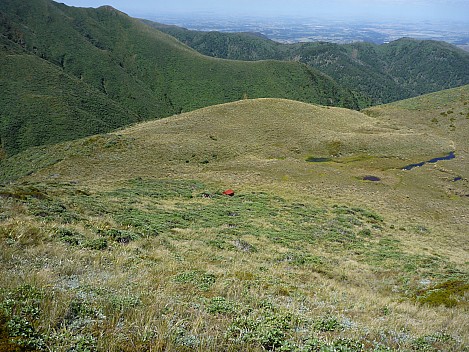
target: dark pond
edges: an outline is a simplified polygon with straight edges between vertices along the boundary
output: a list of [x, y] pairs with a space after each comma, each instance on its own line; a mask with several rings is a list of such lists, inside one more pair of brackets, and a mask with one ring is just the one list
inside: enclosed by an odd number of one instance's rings
[[462, 180], [462, 177], [460, 176], [456, 177], [453, 179], [453, 183], [454, 182]]
[[363, 180], [368, 181], [370, 181], [377, 182], [381, 180], [379, 177], [375, 176], [368, 175], [363, 177]]
[[331, 158], [323, 157], [310, 157], [305, 160], [308, 162], [328, 162], [333, 160]]
[[410, 170], [414, 168], [423, 166], [426, 162], [420, 162], [422, 163], [411, 164], [404, 167], [403, 170]]
[[455, 152], [450, 152], [450, 153], [442, 157], [439, 157], [431, 159], [427, 161], [422, 162], [408, 165], [404, 167], [403, 166], [403, 170], [410, 170], [417, 167], [420, 167], [427, 163], [435, 163], [442, 160], [450, 160], [455, 158]]
[[453, 152], [451, 152], [447, 155], [442, 157], [438, 157], [430, 160], [427, 162], [431, 163], [435, 163], [442, 160], [450, 160], [455, 158], [455, 153]]

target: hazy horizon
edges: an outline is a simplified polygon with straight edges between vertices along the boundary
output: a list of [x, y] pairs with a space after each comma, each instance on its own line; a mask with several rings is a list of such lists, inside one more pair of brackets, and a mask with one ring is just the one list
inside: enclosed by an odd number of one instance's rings
[[455, 21], [469, 23], [469, 1], [463, 0], [333, 0], [323, 1], [291, 0], [287, 1], [281, 0], [231, 0], [222, 2], [213, 0], [174, 0], [170, 2], [164, 1], [141, 0], [129, 2], [128, 0], [58, 0], [68, 5], [80, 7], [98, 7], [104, 5], [110, 5], [134, 17], [154, 16], [160, 14], [172, 14], [187, 15], [199, 13], [209, 13], [220, 16], [246, 15], [270, 17], [293, 16], [330, 17], [336, 19], [351, 20], [355, 19], [376, 21], [380, 20], [411, 21]]

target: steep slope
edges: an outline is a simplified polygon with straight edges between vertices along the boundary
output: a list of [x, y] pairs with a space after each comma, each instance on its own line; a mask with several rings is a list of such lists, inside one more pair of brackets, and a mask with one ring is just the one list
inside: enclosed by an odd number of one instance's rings
[[1, 107], [0, 118], [0, 137], [1, 145], [7, 154], [12, 154], [32, 146], [44, 144], [51, 144], [66, 140], [74, 139], [94, 134], [106, 132], [140, 120], [137, 114], [110, 99], [103, 93], [73, 76], [66, 73], [52, 64], [34, 55], [20, 54], [7, 55], [0, 52], [0, 66], [2, 70], [0, 82], [0, 103]]
[[[59, 116], [65, 128], [72, 132], [63, 135], [64, 139], [82, 136], [88, 132], [76, 130], [75, 113], [67, 108], [70, 104], [67, 100], [82, 99], [81, 119], [91, 119], [83, 124], [95, 126], [98, 120], [101, 127], [84, 127], [85, 131], [104, 131], [136, 121], [162, 117], [211, 105], [240, 99], [244, 96], [255, 97], [277, 97], [356, 108], [357, 104], [350, 92], [342, 88], [330, 78], [301, 64], [270, 61], [251, 63], [221, 60], [205, 57], [190, 49], [173, 38], [147, 26], [110, 7], [95, 9], [73, 8], [47, 0], [34, 0], [26, 2], [15, 0], [5, 0], [0, 3], [2, 68], [0, 80], [2, 87], [10, 87], [2, 92], [1, 120], [2, 126], [0, 134], [6, 154], [16, 153], [28, 146], [59, 140], [54, 127], [45, 137], [44, 132], [23, 134], [18, 126], [20, 121], [33, 125], [54, 125], [49, 116]], [[28, 100], [21, 97], [39, 93], [34, 81], [25, 80], [25, 73], [12, 63], [29, 60], [30, 72], [50, 72], [52, 77], [45, 75], [40, 78], [49, 89], [49, 96], [54, 90], [61, 93], [53, 96], [58, 104], [49, 104], [47, 111], [36, 111], [37, 107]], [[60, 86], [54, 78], [62, 74], [66, 82], [79, 82], [80, 89], [69, 91], [66, 83]], [[113, 106], [113, 111], [105, 116], [96, 105]], [[20, 99], [23, 112], [14, 109], [8, 102]], [[85, 90], [96, 96], [90, 102]], [[22, 113], [34, 110], [33, 114]]]
[[343, 45], [323, 42], [285, 45], [263, 38], [247, 34], [191, 31], [183, 28], [144, 21], [154, 27], [175, 37], [203, 54], [217, 57], [241, 60], [275, 59], [300, 61], [325, 73], [344, 86], [352, 90], [361, 101], [361, 106], [381, 104], [448, 88], [455, 87], [469, 83], [469, 54], [454, 46], [443, 42], [414, 40], [406, 38], [387, 44], [379, 45], [364, 43], [356, 43]]
[[[407, 351], [447, 350], [465, 351], [469, 343], [466, 328], [469, 284], [468, 231], [469, 170], [465, 166], [469, 148], [467, 139], [468, 86], [359, 112], [280, 99], [247, 99], [138, 124], [116, 132], [26, 150], [0, 162], [1, 180], [23, 176], [0, 187], [0, 330], [0, 343], [16, 344], [40, 350], [103, 350], [116, 352], [141, 350], [268, 351], [288, 350]], [[456, 158], [427, 164], [411, 170], [402, 170], [408, 164], [443, 156], [454, 150]], [[231, 198], [221, 193], [228, 188], [235, 190]]]
[[452, 45], [444, 42], [432, 41], [422, 41], [406, 38], [389, 43], [390, 44], [379, 46], [377, 50], [381, 58], [386, 64], [386, 72], [396, 80], [398, 84], [403, 86], [410, 91], [412, 95], [421, 95], [430, 91], [437, 91], [463, 85], [468, 84], [469, 57], [467, 52], [463, 51]]
[[289, 46], [278, 43], [263, 37], [257, 36], [251, 33], [230, 33], [213, 31], [207, 32], [190, 30], [173, 25], [168, 25], [148, 20], [142, 19], [142, 22], [165, 33], [169, 34], [188, 46], [205, 55], [213, 57], [250, 61], [263, 60], [267, 58], [280, 60], [284, 60], [288, 59], [290, 50]]
[[424, 41], [405, 38], [386, 44], [378, 45], [367, 43], [356, 43], [345, 45], [322, 43], [303, 44], [296, 50], [295, 54], [301, 57], [301, 61], [331, 76], [341, 84], [371, 99], [369, 103], [373, 105], [391, 102], [453, 87], [469, 84], [469, 54], [454, 46], [443, 42], [431, 41]]

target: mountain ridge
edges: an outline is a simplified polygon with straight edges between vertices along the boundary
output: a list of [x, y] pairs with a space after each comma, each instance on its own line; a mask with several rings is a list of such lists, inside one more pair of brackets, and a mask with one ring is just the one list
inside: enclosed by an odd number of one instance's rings
[[[410, 38], [402, 38], [387, 44], [379, 45], [368, 43], [336, 44], [326, 42], [283, 44], [264, 38], [254, 38], [242, 33], [203, 32], [189, 30], [181, 27], [165, 25], [146, 20], [142, 21], [167, 33], [172, 35], [201, 53], [217, 57], [247, 60], [257, 60], [265, 58], [300, 61], [327, 74], [343, 85], [355, 92], [362, 101], [362, 106], [387, 103], [458, 86], [469, 84], [469, 53], [447, 43], [430, 40], [418, 40]], [[447, 60], [453, 60], [449, 66]]]
[[[33, 0], [27, 3], [16, 0], [5, 0], [0, 3], [2, 40], [0, 55], [1, 65], [5, 66], [16, 57], [9, 56], [13, 51], [19, 60], [22, 55], [32, 55], [55, 65], [55, 75], [65, 74], [65, 81], [79, 79], [86, 90], [96, 92], [100, 102], [88, 104], [86, 95], [82, 97], [84, 107], [80, 111], [70, 112], [63, 108], [63, 99], [69, 99], [67, 91], [62, 89], [65, 95], [52, 105], [44, 103], [47, 111], [36, 111], [27, 98], [34, 95], [34, 85], [30, 86], [27, 80], [13, 88], [16, 74], [19, 81], [24, 78], [20, 71], [2, 72], [0, 79], [3, 90], [2, 96], [0, 136], [4, 151], [9, 155], [36, 144], [41, 140], [55, 142], [63, 131], [54, 131], [56, 125], [47, 117], [58, 115], [70, 131], [66, 136], [75, 137], [103, 132], [138, 121], [162, 117], [211, 105], [240, 99], [244, 96], [255, 97], [280, 97], [332, 105], [342, 105], [353, 108], [359, 108], [352, 94], [327, 76], [302, 64], [276, 61], [244, 62], [215, 59], [201, 55], [170, 36], [154, 29], [116, 10], [105, 7], [98, 9], [73, 8], [46, 0]], [[94, 109], [96, 105], [121, 107], [102, 118], [109, 121], [97, 128], [82, 131], [74, 127], [73, 120], [77, 118], [83, 121], [100, 119], [101, 112]], [[22, 96], [26, 97], [22, 105], [34, 113], [20, 115], [11, 110], [9, 102]], [[41, 123], [48, 126], [45, 133], [35, 136], [29, 124], [37, 124], [42, 117]], [[16, 126], [21, 120], [25, 130], [32, 131], [29, 138]], [[44, 64], [34, 59], [32, 63], [38, 62], [38, 72], [44, 69]], [[47, 86], [47, 75], [42, 72], [44, 78]], [[28, 143], [19, 143], [23, 139]]]

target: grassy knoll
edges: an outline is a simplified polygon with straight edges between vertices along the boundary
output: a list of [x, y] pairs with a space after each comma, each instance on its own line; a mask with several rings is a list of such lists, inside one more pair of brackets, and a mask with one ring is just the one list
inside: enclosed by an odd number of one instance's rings
[[[427, 134], [391, 122], [381, 121], [362, 113], [344, 109], [332, 108], [276, 99], [249, 99], [207, 108], [165, 119], [146, 122], [111, 134], [94, 136], [78, 141], [60, 144], [47, 148], [42, 147], [28, 150], [4, 161], [5, 179], [38, 171], [38, 176], [47, 179], [55, 174], [64, 179], [104, 180], [111, 178], [127, 178], [129, 174], [151, 176], [155, 175], [166, 176], [233, 169], [250, 174], [255, 170], [271, 173], [273, 169], [279, 168], [280, 174], [272, 173], [271, 177], [280, 177], [290, 173], [301, 178], [305, 172], [312, 172], [350, 165], [374, 165], [372, 169], [385, 169], [400, 168], [410, 161], [430, 155], [442, 155], [453, 148], [453, 141], [443, 136], [428, 138]], [[330, 157], [333, 162], [320, 165], [304, 161], [311, 157]], [[284, 165], [296, 165], [291, 171], [282, 170]], [[53, 168], [43, 168], [51, 164]]]
[[[467, 236], [469, 229], [467, 210], [469, 174], [461, 161], [468, 149], [462, 132], [468, 124], [458, 112], [464, 112], [467, 87], [368, 110], [364, 113], [276, 99], [243, 100], [136, 125], [111, 134], [104, 134], [46, 147], [32, 148], [0, 162], [4, 184], [0, 189], [0, 270], [0, 345], [56, 351], [184, 351], [199, 350], [208, 351], [268, 350], [275, 351], [464, 351], [469, 344], [466, 331], [469, 279]], [[454, 121], [455, 129], [431, 121], [434, 114], [444, 117], [431, 104], [439, 101], [446, 115], [450, 107], [461, 118]], [[458, 157], [409, 171], [401, 170], [407, 164], [443, 155], [453, 149]], [[221, 194], [227, 187], [236, 190], [233, 198]], [[367, 174], [380, 178], [377, 182], [363, 180]], [[306, 162], [312, 158], [324, 158], [324, 162]]]

